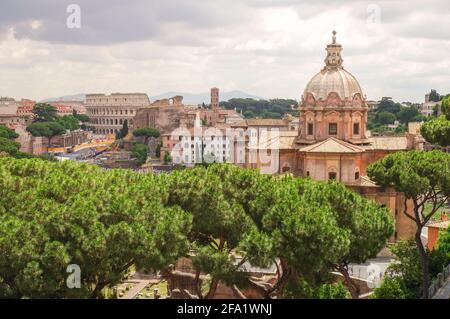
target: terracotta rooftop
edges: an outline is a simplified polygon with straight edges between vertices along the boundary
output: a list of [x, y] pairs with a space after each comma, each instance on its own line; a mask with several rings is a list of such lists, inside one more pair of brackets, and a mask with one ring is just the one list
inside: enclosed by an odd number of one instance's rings
[[265, 150], [263, 149], [282, 150], [291, 149], [295, 148], [294, 142], [295, 143], [296, 136], [287, 136], [277, 135], [273, 136], [269, 135], [267, 139], [262, 138], [261, 140], [260, 138], [258, 145], [250, 145], [249, 144], [248, 149], [260, 149]]
[[360, 186], [371, 187], [378, 187], [378, 185], [368, 177], [366, 176], [361, 176], [360, 181]]
[[301, 148], [298, 150], [302, 152], [319, 153], [359, 153], [364, 152], [364, 149], [360, 147], [343, 141], [332, 137], [325, 140], [315, 144]]
[[365, 149], [370, 150], [406, 150], [408, 145], [407, 141], [407, 137], [405, 136], [395, 137], [381, 136], [379, 137], [372, 137], [368, 139], [370, 145], [364, 146]]
[[287, 126], [287, 122], [281, 119], [247, 119], [242, 121], [241, 121], [232, 125], [234, 127], [238, 127], [257, 126]]
[[448, 229], [446, 228], [450, 227], [450, 220], [439, 220], [437, 221], [431, 221], [426, 225], [427, 227], [443, 229]]

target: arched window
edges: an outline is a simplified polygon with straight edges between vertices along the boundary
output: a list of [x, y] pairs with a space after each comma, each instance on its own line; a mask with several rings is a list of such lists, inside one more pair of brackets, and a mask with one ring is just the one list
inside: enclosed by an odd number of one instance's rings
[[328, 179], [331, 180], [336, 180], [337, 178], [337, 168], [335, 167], [329, 167], [328, 170]]
[[309, 135], [313, 135], [314, 133], [314, 124], [312, 123], [308, 123], [307, 126], [307, 134]]
[[357, 166], [355, 169], [355, 180], [359, 180], [360, 176], [359, 168]]

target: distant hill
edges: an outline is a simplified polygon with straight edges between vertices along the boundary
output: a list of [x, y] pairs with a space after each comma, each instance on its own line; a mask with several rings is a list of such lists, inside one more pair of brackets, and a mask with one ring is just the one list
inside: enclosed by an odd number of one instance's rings
[[[203, 103], [210, 104], [210, 92], [194, 94], [183, 92], [167, 92], [162, 94], [155, 96], [150, 97], [152, 102], [156, 100], [170, 98], [177, 95], [183, 96], [183, 104], [192, 104], [194, 105]], [[249, 98], [259, 100], [263, 98], [240, 91], [234, 90], [235, 91], [224, 92], [220, 92], [220, 101], [227, 101], [233, 98], [243, 98], [241, 99]]]
[[[209, 92], [194, 94], [183, 92], [168, 92], [155, 96], [149, 97], [152, 102], [156, 100], [168, 98], [178, 95], [184, 96], [183, 102], [186, 104], [194, 104], [194, 105], [203, 103], [208, 104], [210, 103], [210, 94]], [[259, 100], [263, 98], [240, 91], [234, 90], [235, 91], [224, 92], [220, 92], [220, 101], [227, 101], [233, 98], [243, 98], [241, 99], [249, 98]], [[72, 101], [85, 100], [87, 94], [83, 93], [63, 96], [55, 98], [49, 98], [39, 101], [43, 103], [62, 101]]]
[[55, 102], [62, 101], [84, 101], [86, 97], [86, 94], [82, 93], [78, 94], [72, 95], [68, 95], [56, 98], [49, 98], [39, 101], [41, 103]]

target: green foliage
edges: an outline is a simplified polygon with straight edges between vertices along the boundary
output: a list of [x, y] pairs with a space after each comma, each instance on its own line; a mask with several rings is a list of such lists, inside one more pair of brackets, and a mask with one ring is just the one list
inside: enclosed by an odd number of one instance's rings
[[56, 136], [60, 135], [66, 132], [65, 128], [60, 124], [56, 122], [37, 122], [33, 123], [27, 127], [27, 131], [31, 133], [34, 136], [48, 137], [48, 145], [50, 148], [51, 144], [51, 139]]
[[401, 109], [401, 104], [399, 103], [394, 102], [391, 98], [383, 98], [379, 103], [379, 105], [377, 111], [380, 112], [388, 112], [394, 114], [398, 113]]
[[67, 115], [59, 117], [56, 118], [56, 122], [60, 124], [64, 129], [72, 131], [79, 129], [80, 129], [79, 119], [76, 116], [72, 115]]
[[[26, 159], [35, 158], [35, 156], [30, 154], [19, 151], [21, 146], [20, 143], [14, 141], [14, 139], [18, 137], [18, 135], [15, 131], [8, 128], [4, 126], [0, 126], [0, 156], [5, 154], [13, 157], [17, 159]], [[38, 156], [45, 160], [55, 160], [54, 157], [44, 155]]]
[[54, 107], [48, 104], [44, 103], [37, 103], [33, 109], [34, 118], [33, 121], [36, 122], [52, 122], [56, 120], [57, 116], [57, 109]]
[[[417, 299], [421, 297], [422, 283], [422, 273], [419, 253], [414, 242], [415, 241], [401, 241], [391, 246], [391, 250], [399, 261], [390, 265], [387, 270], [386, 276], [380, 287], [375, 289], [374, 299]], [[450, 261], [450, 256], [445, 255], [445, 249], [437, 249], [432, 251], [427, 251], [430, 261], [430, 274], [433, 279], [447, 266]]]
[[394, 133], [397, 134], [401, 134], [406, 132], [407, 130], [407, 129], [406, 125], [400, 125], [394, 129]]
[[[406, 132], [408, 123], [411, 122], [422, 122], [427, 121], [430, 119], [420, 114], [418, 107], [414, 105], [407, 106], [403, 106], [399, 103], [394, 102], [391, 98], [383, 98], [379, 103], [378, 108], [374, 111], [369, 111], [368, 118], [367, 128], [373, 132], [384, 135], [402, 134]], [[387, 126], [391, 124], [394, 124], [397, 119], [402, 125], [394, 129]]]
[[158, 158], [160, 158], [161, 154], [161, 143], [158, 143], [155, 150], [155, 156]]
[[3, 125], [0, 125], [0, 137], [7, 139], [14, 139], [18, 137], [20, 136], [13, 130]]
[[0, 153], [4, 152], [8, 154], [13, 156], [17, 154], [19, 151], [20, 147], [20, 143], [13, 141], [10, 139], [2, 137], [0, 137]]
[[340, 283], [329, 284], [325, 284], [321, 286], [318, 292], [318, 298], [321, 299], [349, 299], [350, 297], [349, 293], [347, 289], [343, 284], [339, 282]]
[[235, 109], [239, 112], [243, 112], [245, 118], [253, 118], [257, 117], [262, 118], [282, 118], [286, 113], [294, 115], [298, 113], [292, 109], [292, 106], [297, 106], [297, 101], [289, 99], [254, 100], [256, 99], [245, 98], [247, 99], [231, 99], [227, 102], [221, 102], [220, 105], [226, 109]]
[[449, 259], [450, 259], [450, 226], [445, 232], [441, 232], [439, 236], [438, 245], [438, 251], [439, 251]]
[[[178, 257], [186, 253], [188, 245], [186, 235], [190, 230], [191, 217], [175, 205], [167, 207], [167, 190], [159, 184], [156, 177], [150, 174], [140, 174], [127, 170], [114, 170], [106, 171], [94, 166], [69, 161], [52, 163], [39, 160], [16, 160], [6, 157], [0, 159], [0, 248], [2, 254], [0, 261], [0, 297], [31, 298], [101, 298], [103, 288], [110, 288], [120, 282], [131, 266], [148, 271], [162, 269], [175, 262]], [[81, 270], [81, 289], [68, 289], [66, 285], [67, 274], [66, 269], [69, 264], [78, 264]]]
[[418, 115], [419, 117], [421, 115], [417, 107], [413, 106], [409, 107], [404, 107], [402, 106], [400, 110], [397, 114], [397, 117], [400, 122], [407, 125], [408, 123], [413, 121], [414, 119], [418, 119]]
[[406, 292], [406, 288], [404, 287], [402, 279], [397, 277], [386, 277], [383, 281], [380, 287], [375, 288], [374, 293], [371, 297], [371, 299], [407, 299], [408, 296]]
[[437, 91], [435, 90], [431, 90], [429, 97], [429, 100], [435, 102], [436, 102], [440, 101], [441, 97]]
[[256, 117], [254, 112], [252, 111], [247, 111], [243, 112], [244, 117], [247, 119], [255, 118]]
[[74, 116], [78, 119], [78, 121], [83, 123], [87, 123], [91, 120], [90, 119], [87, 115], [83, 114], [78, 114], [75, 112]]
[[389, 186], [393, 186], [396, 190], [405, 194], [407, 198], [418, 199], [434, 191], [444, 196], [450, 195], [450, 154], [439, 151], [432, 151], [428, 152], [420, 151], [410, 151], [408, 152], [398, 152], [391, 154], [376, 162], [370, 165], [367, 170], [368, 176], [378, 184], [385, 187]]
[[156, 138], [160, 137], [160, 133], [158, 129], [151, 127], [147, 127], [149, 128], [143, 128], [135, 129], [133, 132], [133, 136], [138, 137], [145, 137], [145, 144], [147, 144], [148, 139], [152, 137]]
[[446, 116], [446, 119], [450, 121], [450, 95], [446, 97], [442, 100], [441, 109], [442, 113]]
[[387, 243], [387, 241], [394, 231], [394, 222], [389, 209], [380, 207], [380, 205], [363, 197], [355, 193], [340, 183], [333, 181], [325, 185], [321, 195], [329, 203], [332, 208], [339, 226], [349, 232], [350, 245], [348, 253], [340, 258], [340, 262], [344, 264], [355, 263], [364, 263], [367, 259], [375, 257]]
[[185, 210], [193, 215], [193, 225], [190, 236], [195, 249], [195, 257], [193, 257], [193, 264], [196, 271], [209, 274], [212, 278], [208, 293], [201, 298], [208, 297], [217, 285], [218, 280], [222, 280], [228, 283], [242, 284], [247, 274], [235, 264], [231, 253], [237, 249], [243, 238], [247, 235], [253, 224], [251, 219], [243, 207], [243, 198], [246, 188], [245, 179], [247, 175], [260, 174], [255, 172], [241, 169], [233, 165], [212, 165], [207, 168], [199, 166], [189, 170], [174, 171], [166, 181], [170, 192], [169, 203], [180, 206]]
[[[194, 270], [209, 276], [208, 290], [205, 295], [200, 286], [196, 293], [202, 298], [211, 298], [220, 280], [231, 286], [244, 287], [256, 287], [266, 297], [284, 297], [308, 296], [315, 298], [345, 298], [349, 295], [341, 285], [330, 282], [329, 272], [341, 262], [361, 262], [377, 253], [392, 231], [392, 221], [387, 210], [353, 192], [336, 182], [324, 183], [287, 176], [269, 176], [228, 164], [216, 164], [159, 175], [139, 174], [124, 170], [105, 171], [97, 167], [68, 161], [60, 163], [48, 163], [38, 160], [14, 160], [0, 158], [0, 174], [5, 177], [0, 180], [0, 249], [6, 257], [0, 260], [0, 295], [13, 297], [50, 298], [102, 297], [102, 289], [111, 287], [121, 280], [132, 264], [141, 269], [163, 269], [187, 252], [187, 238], [189, 238]], [[276, 262], [283, 274], [272, 288], [258, 286], [241, 266], [244, 261], [263, 268]], [[82, 289], [66, 289], [65, 282], [67, 265], [72, 263], [80, 265], [82, 272]], [[240, 256], [241, 264], [237, 264], [236, 256]], [[138, 142], [132, 147], [143, 147]]]
[[437, 119], [432, 120], [423, 124], [421, 128], [421, 133], [424, 138], [430, 143], [435, 145], [439, 145], [445, 147], [450, 145], [450, 96], [446, 96], [448, 97], [443, 98], [441, 108], [443, 115]]
[[116, 139], [121, 139], [127, 136], [129, 131], [128, 126], [128, 120], [124, 120], [122, 127], [116, 134]]
[[450, 122], [445, 116], [441, 116], [440, 118], [429, 121], [424, 123], [421, 127], [421, 135], [430, 143], [435, 145], [439, 145], [445, 147], [450, 145]]
[[394, 124], [396, 118], [395, 114], [388, 112], [385, 111], [377, 113], [376, 119], [378, 123], [382, 124], [380, 125]]
[[391, 246], [391, 250], [398, 259], [398, 263], [395, 263], [389, 266], [387, 272], [387, 277], [396, 278], [402, 289], [405, 297], [411, 299], [411, 298], [416, 299], [420, 298], [421, 294], [421, 276], [422, 276], [419, 253], [414, 242], [412, 241], [401, 241], [396, 244]]
[[169, 152], [167, 151], [165, 151], [164, 157], [163, 159], [164, 163], [168, 163], [172, 162], [172, 158]]
[[253, 229], [241, 245], [252, 263], [263, 267], [276, 258], [280, 259], [283, 272], [290, 273], [295, 276], [301, 276], [305, 281], [312, 282], [318, 272], [335, 269], [343, 264], [351, 262], [363, 262], [368, 258], [375, 256], [386, 243], [393, 230], [393, 222], [389, 212], [373, 202], [363, 198], [337, 182], [321, 183], [306, 179], [298, 179], [288, 176], [284, 176], [252, 187], [249, 206], [249, 212], [257, 228]]
[[132, 157], [137, 159], [138, 166], [139, 165], [141, 165], [145, 163], [147, 159], [148, 154], [148, 150], [147, 146], [141, 143], [133, 143], [132, 150]]
[[[423, 298], [428, 299], [428, 290], [430, 271], [429, 263], [430, 261], [425, 248], [420, 238], [422, 229], [427, 223], [440, 209], [447, 201], [450, 195], [450, 154], [439, 151], [423, 152], [425, 151], [411, 151], [407, 152], [399, 152], [391, 154], [376, 162], [370, 165], [367, 170], [368, 176], [378, 184], [385, 187], [390, 186], [394, 187], [398, 192], [402, 192], [406, 198], [413, 202], [413, 212], [403, 211], [407, 216], [416, 223], [416, 236], [415, 234], [416, 248], [420, 254], [422, 273], [422, 288]], [[433, 207], [429, 210], [425, 210], [425, 205], [428, 201]]]

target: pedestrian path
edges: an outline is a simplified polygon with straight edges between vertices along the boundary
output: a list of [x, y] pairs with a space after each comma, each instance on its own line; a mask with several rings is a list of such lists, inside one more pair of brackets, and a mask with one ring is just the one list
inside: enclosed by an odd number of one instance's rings
[[123, 295], [120, 299], [132, 299], [136, 296], [137, 296], [139, 292], [152, 282], [152, 280], [134, 280], [130, 282], [136, 283], [132, 288]]

